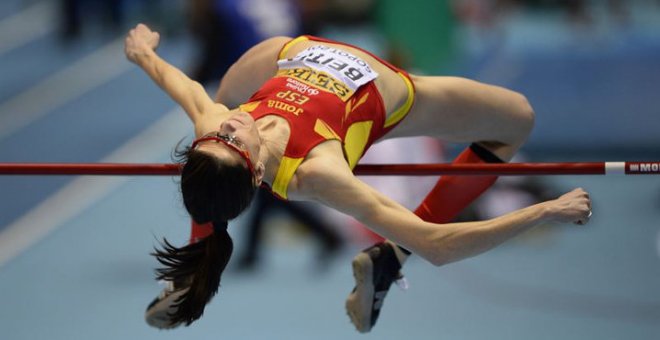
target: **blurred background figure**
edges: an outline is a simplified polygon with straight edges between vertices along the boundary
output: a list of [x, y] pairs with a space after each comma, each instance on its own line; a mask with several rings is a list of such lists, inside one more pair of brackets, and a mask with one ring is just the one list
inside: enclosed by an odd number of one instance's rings
[[96, 35], [101, 34], [121, 35], [129, 28], [134, 21], [139, 20], [150, 22], [154, 27], [159, 27], [164, 34], [173, 35], [183, 33], [183, 21], [181, 1], [142, 0], [57, 0], [59, 16], [59, 34], [61, 39], [66, 42], [71, 42], [82, 37], [90, 30]]
[[[247, 236], [242, 247], [238, 248], [238, 252], [236, 264], [236, 270], [247, 271], [255, 270], [260, 261], [264, 247], [264, 240], [267, 240], [265, 227], [280, 229], [285, 226], [290, 228], [277, 231], [290, 233], [302, 232], [304, 237], [314, 237], [319, 245], [314, 266], [316, 272], [325, 272], [339, 254], [344, 242], [336, 225], [337, 219], [328, 219], [317, 204], [305, 202], [283, 201], [276, 198], [268, 191], [260, 188], [249, 210], [247, 224], [243, 227]], [[286, 226], [272, 222], [273, 218], [284, 212]]]
[[70, 40], [78, 37], [82, 34], [83, 26], [88, 25], [92, 22], [102, 22], [103, 26], [119, 33], [121, 29], [124, 18], [124, 0], [60, 0], [61, 22], [60, 33], [63, 39]]
[[226, 71], [245, 51], [259, 42], [267, 38], [280, 35], [287, 36], [295, 36], [301, 34], [301, 22], [298, 9], [293, 0], [190, 0], [189, 5], [189, 26], [191, 32], [200, 45], [200, 50], [193, 67], [191, 77], [203, 84], [219, 81], [221, 77]]

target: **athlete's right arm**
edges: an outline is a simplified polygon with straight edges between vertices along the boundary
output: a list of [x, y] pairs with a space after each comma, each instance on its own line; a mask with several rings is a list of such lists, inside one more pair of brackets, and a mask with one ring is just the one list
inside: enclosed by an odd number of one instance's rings
[[442, 265], [480, 254], [512, 238], [520, 233], [544, 222], [573, 222], [581, 224], [588, 222], [590, 209], [590, 201], [587, 193], [579, 188], [557, 199], [530, 206], [490, 220], [459, 223], [437, 224], [425, 222], [408, 210], [356, 178], [347, 167], [335, 162], [324, 164], [322, 160], [313, 167], [307, 166], [308, 173], [301, 181], [301, 194], [352, 216], [383, 236], [421, 256], [435, 265]]
[[202, 85], [186, 76], [183, 72], [160, 58], [155, 51], [159, 43], [159, 33], [150, 30], [145, 24], [139, 24], [128, 33], [125, 42], [125, 53], [128, 59], [142, 68], [158, 86], [162, 88], [166, 93], [184, 109], [192, 121], [196, 122], [205, 114], [221, 112], [229, 110], [224, 105], [214, 102], [209, 96]]

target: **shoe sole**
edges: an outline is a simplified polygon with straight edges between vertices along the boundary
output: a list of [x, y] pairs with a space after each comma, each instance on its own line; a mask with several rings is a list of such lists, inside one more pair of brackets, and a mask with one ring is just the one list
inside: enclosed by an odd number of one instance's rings
[[355, 290], [349, 296], [346, 301], [346, 309], [351, 321], [359, 332], [364, 333], [371, 331], [371, 319], [374, 295], [373, 274], [373, 263], [369, 255], [365, 253], [360, 253], [354, 259], [352, 263], [353, 273], [355, 281]]
[[151, 326], [160, 329], [172, 329], [181, 325], [180, 323], [174, 324], [171, 323], [169, 314], [176, 312], [176, 307], [172, 307], [177, 299], [187, 291], [187, 289], [183, 289], [172, 293], [154, 304], [145, 312], [145, 321]]

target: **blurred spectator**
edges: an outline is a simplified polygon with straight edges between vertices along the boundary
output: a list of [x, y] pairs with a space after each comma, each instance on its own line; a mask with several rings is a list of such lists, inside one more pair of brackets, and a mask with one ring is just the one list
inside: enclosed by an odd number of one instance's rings
[[629, 10], [624, 1], [618, 0], [612, 0], [592, 2], [581, 0], [457, 0], [453, 3], [457, 13], [464, 23], [485, 27], [490, 27], [509, 12], [521, 10], [553, 12], [558, 11], [564, 14], [570, 23], [579, 26], [592, 26], [596, 21], [595, 17], [597, 11], [603, 8], [608, 15], [607, 19], [617, 24], [627, 24], [629, 20]]
[[285, 212], [292, 222], [298, 222], [311, 232], [312, 236], [316, 237], [321, 244], [317, 259], [316, 267], [320, 270], [325, 269], [338, 253], [342, 247], [343, 241], [336, 228], [325, 221], [319, 207], [309, 203], [284, 201], [276, 199], [270, 192], [260, 188], [250, 209], [250, 217], [246, 226], [247, 233], [246, 244], [238, 258], [237, 270], [251, 270], [255, 269], [260, 257], [264, 235], [264, 228], [269, 217], [279, 212]]
[[95, 0], [91, 1], [77, 0], [60, 0], [61, 20], [61, 35], [63, 39], [70, 40], [79, 37], [82, 33], [84, 22], [90, 18], [90, 17], [99, 20], [104, 23], [106, 27], [119, 31], [123, 18], [123, 0]]
[[267, 38], [280, 35], [293, 36], [300, 34], [300, 20], [297, 7], [289, 0], [190, 0], [189, 5], [189, 23], [191, 31], [201, 46], [201, 51], [193, 67], [192, 78], [204, 84], [212, 82], [217, 82], [226, 71], [244, 52], [257, 43]]
[[[263, 40], [275, 36], [294, 36], [305, 34], [334, 38], [338, 30], [343, 40], [364, 46], [363, 33], [372, 29], [374, 11], [378, 2], [374, 0], [356, 0], [352, 1], [340, 0], [189, 0], [189, 25], [193, 34], [202, 46], [202, 51], [194, 67], [193, 78], [206, 84], [211, 81], [217, 81], [227, 68], [250, 47]], [[380, 55], [382, 38], [374, 42], [366, 42], [366, 48]], [[231, 49], [220, 51], [216, 47], [222, 43], [231, 43]]]
[[90, 28], [95, 28], [123, 35], [127, 22], [134, 18], [147, 22], [151, 25], [159, 27], [160, 31], [165, 34], [178, 33], [181, 29], [180, 2], [185, 0], [172, 1], [158, 0], [134, 0], [130, 1], [118, 0], [59, 0], [60, 22], [60, 35], [63, 40], [70, 41], [81, 37]]

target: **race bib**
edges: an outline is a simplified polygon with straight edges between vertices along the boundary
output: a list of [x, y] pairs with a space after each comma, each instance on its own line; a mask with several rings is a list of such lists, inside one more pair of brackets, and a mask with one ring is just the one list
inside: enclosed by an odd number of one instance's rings
[[[278, 60], [278, 66], [280, 70], [277, 75], [282, 75], [291, 76], [308, 84], [336, 94], [344, 101], [348, 100], [353, 93], [361, 86], [377, 78], [378, 74], [363, 60], [345, 51], [332, 47], [317, 45], [303, 50], [294, 57], [290, 59]], [[304, 72], [305, 68], [310, 71]]]

